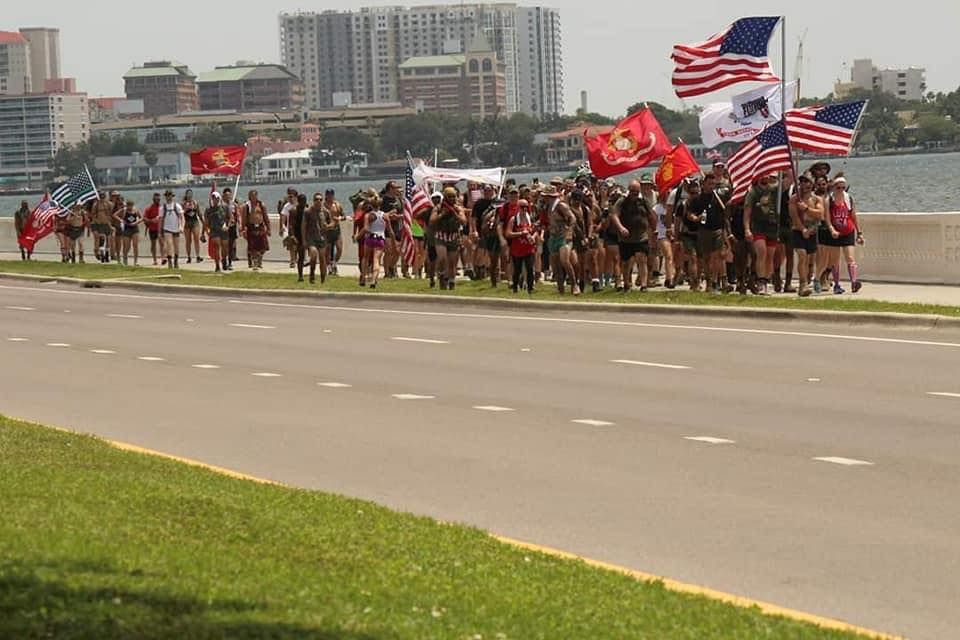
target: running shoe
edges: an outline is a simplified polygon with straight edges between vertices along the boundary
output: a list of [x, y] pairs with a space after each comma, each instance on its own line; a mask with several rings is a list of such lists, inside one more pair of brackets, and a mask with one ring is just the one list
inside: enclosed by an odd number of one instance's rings
[[833, 288], [833, 293], [836, 295], [842, 295], [846, 293], [846, 291], [839, 284], [835, 284]]
[[858, 280], [852, 283], [852, 293], [856, 294], [857, 293], [861, 290], [863, 285], [861, 281]]
[[818, 294], [818, 295], [822, 293], [822, 287], [821, 283], [819, 279], [815, 279], [813, 282], [813, 289], [814, 293]]

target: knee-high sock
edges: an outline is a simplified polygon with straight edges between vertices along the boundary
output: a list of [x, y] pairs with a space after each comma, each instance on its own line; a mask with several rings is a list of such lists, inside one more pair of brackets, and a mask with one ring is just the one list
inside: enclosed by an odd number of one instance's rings
[[858, 264], [854, 261], [850, 261], [847, 263], [848, 273], [850, 278], [851, 284], [858, 280]]

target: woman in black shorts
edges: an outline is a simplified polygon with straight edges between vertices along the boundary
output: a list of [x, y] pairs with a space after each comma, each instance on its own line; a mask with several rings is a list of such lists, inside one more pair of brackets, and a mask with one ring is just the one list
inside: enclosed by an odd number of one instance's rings
[[143, 217], [141, 213], [135, 206], [133, 200], [127, 200], [123, 209], [114, 214], [113, 216], [121, 235], [121, 248], [123, 264], [128, 266], [129, 262], [129, 254], [132, 245], [134, 256], [134, 266], [138, 266], [139, 250], [139, 226], [143, 221]]
[[199, 204], [195, 201], [192, 189], [187, 189], [182, 202], [182, 206], [184, 213], [184, 235], [188, 265], [192, 262], [192, 257], [195, 252], [196, 255], [196, 263], [202, 263], [202, 257], [200, 251], [200, 245], [203, 227], [201, 219], [201, 212]]

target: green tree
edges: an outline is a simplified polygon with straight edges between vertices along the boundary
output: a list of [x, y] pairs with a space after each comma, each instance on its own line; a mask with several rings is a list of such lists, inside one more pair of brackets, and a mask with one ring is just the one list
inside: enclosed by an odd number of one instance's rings
[[152, 149], [148, 149], [144, 152], [143, 157], [145, 162], [148, 166], [148, 178], [151, 183], [153, 180], [153, 170], [159, 160], [157, 152]]
[[699, 124], [699, 110], [695, 108], [677, 112], [655, 101], [648, 103], [637, 103], [627, 108], [627, 115], [631, 115], [641, 109], [646, 105], [657, 119], [667, 136], [673, 141], [681, 139], [688, 144], [698, 144], [702, 141]]
[[958, 127], [957, 123], [943, 116], [931, 114], [922, 116], [918, 120], [918, 127], [917, 138], [918, 142], [939, 142], [952, 143], [957, 137], [958, 131]]
[[48, 165], [52, 169], [54, 177], [72, 176], [82, 171], [85, 165], [92, 170], [95, 157], [91, 150], [90, 145], [86, 142], [82, 142], [75, 145], [67, 144], [58, 149], [57, 153], [48, 161]]
[[408, 150], [412, 155], [422, 157], [432, 157], [434, 149], [444, 147], [449, 141], [444, 135], [444, 129], [441, 125], [440, 119], [430, 114], [414, 115], [385, 122], [382, 128], [381, 137], [381, 146], [390, 157], [397, 158], [403, 157]]
[[381, 154], [377, 140], [361, 131], [356, 129], [344, 128], [329, 128], [322, 131], [318, 148], [331, 150], [340, 155], [353, 151], [365, 153], [374, 161], [379, 161]]
[[140, 143], [135, 133], [127, 132], [121, 136], [113, 139], [110, 152], [110, 155], [116, 155], [118, 156], [129, 155], [133, 153], [141, 153], [145, 151], [145, 146]]
[[223, 125], [205, 125], [201, 127], [194, 133], [192, 141], [194, 147], [228, 146], [245, 144], [248, 138], [248, 134], [243, 127], [237, 124], [227, 124]]

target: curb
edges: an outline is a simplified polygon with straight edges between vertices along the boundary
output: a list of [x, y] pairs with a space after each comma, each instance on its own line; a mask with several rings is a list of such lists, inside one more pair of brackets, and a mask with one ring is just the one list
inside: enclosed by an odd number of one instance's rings
[[790, 309], [751, 308], [693, 305], [624, 304], [593, 302], [555, 302], [422, 294], [363, 293], [269, 289], [248, 289], [140, 282], [125, 280], [99, 280], [0, 272], [0, 279], [27, 282], [75, 284], [91, 288], [125, 289], [143, 291], [203, 295], [221, 298], [282, 298], [329, 302], [346, 301], [353, 303], [375, 301], [473, 307], [493, 310], [546, 311], [635, 314], [661, 316], [695, 316], [707, 318], [818, 322], [861, 325], [870, 324], [890, 327], [932, 329], [939, 328], [960, 329], [960, 318], [929, 314], [906, 314], [902, 313]]

